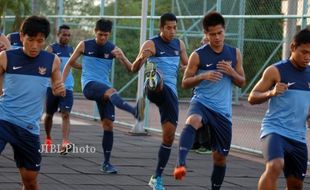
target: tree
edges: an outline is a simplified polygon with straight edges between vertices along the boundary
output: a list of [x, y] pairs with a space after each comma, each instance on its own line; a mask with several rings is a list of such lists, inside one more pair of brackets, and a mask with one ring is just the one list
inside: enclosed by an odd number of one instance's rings
[[[14, 15], [15, 17], [15, 19], [12, 27], [13, 31], [17, 31], [18, 30], [20, 25], [23, 20], [23, 17], [31, 12], [30, 4], [30, 0], [0, 0], [0, 16], [2, 17], [8, 14], [10, 15]], [[3, 29], [3, 25], [2, 20], [1, 18], [0, 23], [1, 29]]]

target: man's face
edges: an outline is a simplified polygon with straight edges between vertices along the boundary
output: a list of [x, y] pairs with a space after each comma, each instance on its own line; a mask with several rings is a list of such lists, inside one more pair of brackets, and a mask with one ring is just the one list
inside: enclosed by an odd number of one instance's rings
[[38, 55], [43, 48], [44, 50], [46, 39], [43, 33], [39, 33], [35, 36], [33, 36], [31, 37], [26, 34], [25, 36], [22, 32], [20, 38], [21, 40], [23, 45], [23, 49], [24, 53], [30, 57], [34, 57], [38, 56]]
[[297, 67], [302, 68], [306, 68], [310, 62], [310, 43], [304, 44], [299, 45], [297, 48], [294, 42], [291, 46], [291, 56], [293, 60]]
[[67, 45], [69, 43], [71, 35], [71, 33], [69, 29], [61, 29], [58, 34], [59, 42], [61, 45]]
[[109, 37], [111, 33], [112, 32], [106, 32], [98, 30], [96, 32], [95, 30], [96, 42], [98, 45], [103, 45], [107, 42]]
[[213, 47], [222, 47], [224, 44], [225, 34], [225, 30], [223, 26], [219, 24], [220, 25], [212, 26], [208, 27], [208, 30], [204, 32], [209, 40], [210, 45]]
[[160, 27], [161, 37], [166, 41], [171, 41], [174, 37], [175, 39], [177, 28], [177, 22], [175, 21], [166, 21], [164, 26], [162, 27]]

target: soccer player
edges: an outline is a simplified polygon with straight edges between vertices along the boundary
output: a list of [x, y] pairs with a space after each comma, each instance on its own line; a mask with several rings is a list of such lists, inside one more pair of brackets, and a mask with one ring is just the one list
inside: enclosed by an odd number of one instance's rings
[[23, 46], [22, 42], [20, 40], [20, 36], [19, 32], [11, 32], [13, 33], [9, 33], [7, 36], [7, 37], [10, 42], [12, 50], [13, 49], [19, 48]]
[[[39, 136], [40, 132], [40, 120], [43, 110], [44, 101], [46, 93], [46, 89], [51, 79], [53, 94], [58, 95], [65, 96], [65, 88], [61, 78], [60, 65], [60, 61], [58, 57], [43, 50], [47, 38], [50, 32], [50, 23], [46, 18], [37, 16], [30, 16], [23, 21], [20, 32], [23, 48], [4, 51], [0, 53], [0, 92], [1, 96], [0, 107], [0, 154], [4, 149], [6, 144], [10, 143], [13, 148], [14, 156], [15, 161], [20, 173], [23, 185], [23, 189], [32, 190], [38, 190], [37, 176], [40, 168], [41, 159], [40, 148], [40, 140]], [[3, 81], [3, 75], [6, 79]]]
[[191, 100], [187, 115], [186, 124], [181, 134], [179, 141], [179, 153], [177, 165], [174, 171], [174, 175], [175, 179], [180, 180], [186, 175], [186, 157], [194, 141], [196, 130], [200, 128], [209, 126], [211, 137], [211, 144], [213, 160], [213, 169], [211, 177], [212, 190], [219, 190], [224, 179], [226, 168], [226, 158], [230, 149], [232, 134], [232, 89], [234, 84], [240, 87], [245, 86], [245, 78], [242, 63], [241, 54], [239, 50], [224, 43], [225, 35], [225, 21], [222, 15], [216, 12], [211, 12], [203, 17], [203, 26], [204, 32], [209, 40], [209, 43], [197, 49], [190, 55], [189, 62], [184, 74], [182, 85], [185, 88], [194, 88], [194, 94]]
[[169, 159], [171, 148], [173, 142], [178, 121], [178, 116], [179, 112], [177, 92], [177, 82], [180, 59], [181, 61], [181, 69], [184, 69], [187, 64], [188, 59], [184, 42], [176, 38], [177, 26], [177, 19], [175, 15], [171, 13], [165, 13], [160, 18], [160, 34], [146, 41], [142, 46], [140, 52], [132, 66], [132, 71], [137, 72], [147, 59], [146, 70], [145, 93], [150, 101], [155, 104], [159, 109], [163, 134], [161, 143], [158, 154], [158, 161], [155, 173], [150, 179], [149, 184], [154, 190], [164, 190], [162, 179], [162, 173]]
[[[46, 151], [49, 152], [52, 144], [51, 131], [53, 123], [53, 115], [59, 108], [61, 112], [62, 122], [62, 144], [60, 154], [64, 155], [71, 151], [73, 147], [69, 140], [70, 126], [70, 114], [73, 104], [73, 95], [74, 79], [72, 74], [70, 70], [67, 78], [65, 82], [66, 92], [66, 96], [64, 97], [55, 96], [52, 92], [51, 86], [47, 88], [46, 101], [46, 110], [44, 121], [44, 125], [46, 134], [45, 145]], [[46, 48], [47, 51], [58, 55], [61, 61], [61, 70], [63, 70], [65, 65], [73, 51], [72, 47], [68, 45], [71, 37], [70, 27], [67, 25], [60, 25], [57, 34], [58, 42], [54, 43], [50, 45]], [[73, 66], [74, 68], [81, 69], [81, 65], [76, 62]]]
[[100, 19], [96, 22], [95, 31], [95, 39], [91, 39], [80, 42], [74, 51], [74, 52], [66, 64], [63, 74], [63, 80], [66, 79], [71, 67], [81, 55], [83, 55], [82, 64], [82, 79], [81, 77], [83, 93], [87, 99], [96, 101], [104, 131], [103, 134], [102, 146], [104, 153], [104, 160], [102, 164], [102, 171], [109, 173], [117, 173], [117, 169], [110, 163], [110, 159], [113, 143], [113, 122], [115, 118], [115, 106], [132, 114], [137, 119], [141, 121], [144, 119], [144, 100], [140, 98], [135, 108], [123, 100], [117, 92], [112, 86], [109, 78], [112, 65], [112, 59], [115, 58], [121, 62], [129, 72], [131, 68], [131, 63], [124, 54], [122, 50], [107, 40], [110, 35], [112, 28], [112, 21], [104, 19]]
[[259, 104], [268, 101], [268, 109], [262, 122], [261, 132], [260, 137], [263, 144], [263, 154], [266, 161], [266, 165], [264, 173], [262, 174], [258, 183], [258, 190], [276, 190], [278, 178], [283, 170], [286, 180], [287, 190], [301, 190], [303, 187], [303, 181], [307, 172], [308, 155], [306, 141], [307, 132], [306, 121], [310, 127], [310, 68], [309, 64], [310, 60], [310, 30], [304, 29], [296, 34], [291, 44], [291, 55], [288, 59], [278, 62], [266, 68], [262, 77], [254, 87], [248, 98], [249, 103], [254, 104]]

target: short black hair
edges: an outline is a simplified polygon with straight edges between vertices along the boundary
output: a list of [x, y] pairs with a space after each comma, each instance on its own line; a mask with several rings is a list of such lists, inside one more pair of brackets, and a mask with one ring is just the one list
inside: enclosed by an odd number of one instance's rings
[[31, 37], [37, 36], [37, 34], [41, 33], [47, 38], [50, 32], [50, 24], [46, 17], [42, 16], [38, 16], [34, 15], [35, 16], [30, 16], [25, 19], [22, 24], [20, 30], [20, 32]]
[[113, 25], [112, 21], [102, 18], [100, 19], [96, 22], [95, 31], [97, 31], [110, 32], [112, 31], [112, 27]]
[[223, 16], [219, 13], [215, 11], [213, 11], [204, 16], [203, 23], [203, 27], [205, 31], [208, 31], [208, 27], [212, 26], [221, 25], [222, 25], [224, 29], [225, 27], [225, 21]]
[[60, 25], [58, 29], [59, 32], [61, 29], [65, 29], [70, 30], [70, 27], [68, 25], [64, 24], [62, 25]]
[[176, 16], [172, 13], [163, 13], [165, 14], [161, 15], [160, 20], [160, 27], [164, 27], [164, 26], [167, 20], [168, 21], [176, 21], [177, 23], [177, 19]]
[[297, 33], [294, 37], [293, 42], [295, 45], [295, 47], [297, 47], [301, 45], [302, 44], [306, 44], [310, 43], [310, 30], [306, 28], [302, 30]]

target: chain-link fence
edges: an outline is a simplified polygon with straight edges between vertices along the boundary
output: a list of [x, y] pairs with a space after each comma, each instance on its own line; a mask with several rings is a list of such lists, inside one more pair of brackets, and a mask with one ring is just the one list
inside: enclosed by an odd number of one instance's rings
[[[280, 60], [288, 57], [288, 45], [294, 33], [301, 28], [307, 27], [309, 20], [308, 0], [186, 0], [148, 0], [147, 36], [152, 36], [158, 34], [158, 20], [160, 15], [165, 12], [174, 12], [178, 18], [178, 36], [185, 42], [188, 54], [198, 48], [203, 34], [201, 21], [205, 13], [214, 10], [221, 12], [226, 20], [226, 42], [240, 49], [243, 55], [243, 62], [247, 83], [246, 87], [234, 90], [233, 121], [233, 143], [235, 147], [254, 152], [260, 152], [259, 134], [261, 121], [266, 109], [266, 104], [251, 107], [246, 101], [246, 97], [266, 67]], [[127, 57], [133, 61], [138, 53], [139, 47], [141, 12], [141, 0], [103, 0], [94, 2], [75, 0], [58, 0], [49, 2], [43, 1], [36, 5], [36, 11], [48, 17], [55, 28], [62, 23], [70, 25], [72, 33], [72, 43], [73, 47], [81, 40], [94, 37], [93, 27], [97, 19], [103, 17], [111, 19], [114, 24], [111, 40], [124, 51]], [[111, 77], [115, 88], [119, 90], [122, 96], [131, 99], [135, 99], [137, 88], [137, 76], [126, 72], [120, 64], [116, 62]], [[179, 133], [183, 126], [189, 99], [192, 91], [182, 89], [179, 85], [180, 111]], [[81, 100], [77, 100], [73, 111], [78, 114], [87, 115], [91, 117], [97, 117], [93, 102]], [[149, 110], [153, 117], [147, 117], [146, 128], [160, 131], [160, 122], [156, 109], [150, 105]], [[4, 24], [6, 32], [10, 32], [14, 17], [6, 16]], [[123, 124], [132, 125], [134, 121], [127, 116], [122, 117], [115, 116]], [[76, 81], [75, 92], [81, 92], [79, 80], [80, 71], [74, 71]], [[51, 35], [50, 42], [55, 41], [55, 35]], [[104, 6], [100, 6], [100, 2], [104, 2]], [[182, 73], [178, 79], [181, 81]]]

